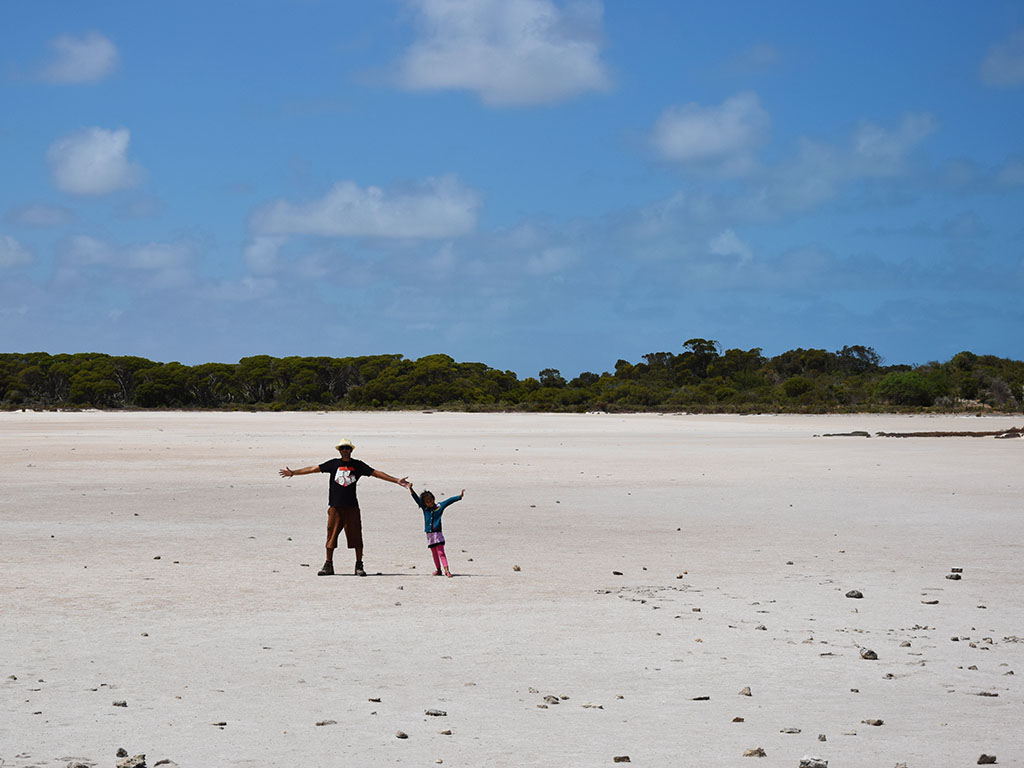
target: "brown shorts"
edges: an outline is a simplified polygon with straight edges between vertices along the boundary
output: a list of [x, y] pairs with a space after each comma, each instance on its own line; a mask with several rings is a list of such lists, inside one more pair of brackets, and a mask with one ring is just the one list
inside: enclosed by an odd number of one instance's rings
[[329, 510], [334, 509], [340, 518], [340, 523], [344, 528], [347, 545], [349, 549], [363, 548], [360, 508], [356, 506], [351, 507], [329, 507]]

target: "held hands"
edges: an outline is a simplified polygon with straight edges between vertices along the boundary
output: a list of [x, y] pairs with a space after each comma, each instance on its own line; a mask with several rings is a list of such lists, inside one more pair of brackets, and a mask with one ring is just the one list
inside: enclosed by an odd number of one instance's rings
[[411, 489], [412, 484], [407, 477], [404, 477], [397, 481], [400, 486], [407, 489]]

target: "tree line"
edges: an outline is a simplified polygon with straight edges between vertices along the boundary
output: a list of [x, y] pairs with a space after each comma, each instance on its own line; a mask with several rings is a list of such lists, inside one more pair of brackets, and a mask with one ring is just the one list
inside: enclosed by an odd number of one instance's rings
[[809, 412], [915, 409], [1020, 411], [1024, 405], [1024, 362], [963, 351], [944, 363], [932, 362], [920, 366], [885, 365], [873, 348], [857, 345], [834, 351], [800, 348], [767, 358], [760, 348], [723, 350], [717, 341], [692, 337], [677, 352], [653, 352], [634, 363], [619, 359], [611, 372], [583, 372], [568, 381], [555, 367], [541, 370], [536, 377], [525, 378], [475, 362], [457, 362], [449, 355], [435, 354], [411, 360], [397, 354], [350, 357], [244, 357], [235, 364], [211, 363], [189, 366], [176, 362], [155, 362], [141, 357], [100, 354], [0, 353], [0, 404], [1, 408], [255, 409], [280, 410], [440, 408], [458, 410], [590, 411]]

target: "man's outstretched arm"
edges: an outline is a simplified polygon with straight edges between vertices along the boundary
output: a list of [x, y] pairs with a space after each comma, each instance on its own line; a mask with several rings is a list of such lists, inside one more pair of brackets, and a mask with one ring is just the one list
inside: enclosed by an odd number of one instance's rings
[[397, 484], [405, 488], [409, 488], [411, 485], [406, 476], [400, 479], [379, 470], [374, 470], [371, 474], [371, 476]]
[[319, 465], [315, 465], [306, 467], [300, 469], [294, 470], [287, 467], [279, 470], [279, 475], [282, 477], [289, 478], [295, 475], [302, 475], [316, 473], [320, 472]]

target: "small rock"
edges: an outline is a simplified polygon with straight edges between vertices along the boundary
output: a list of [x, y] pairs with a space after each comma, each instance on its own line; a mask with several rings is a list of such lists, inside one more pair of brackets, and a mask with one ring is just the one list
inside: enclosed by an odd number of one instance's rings
[[963, 573], [963, 569], [962, 567], [958, 568], [955, 567], [950, 569], [952, 573], [961, 574]]
[[867, 724], [873, 726], [882, 726], [884, 723], [884, 721], [880, 719], [866, 719], [861, 721], [862, 723]]
[[374, 703], [379, 703], [381, 702], [381, 698], [377, 697], [370, 697], [367, 701]]
[[828, 764], [828, 761], [819, 757], [813, 756], [804, 756], [800, 761], [799, 768], [827, 768]]
[[623, 755], [619, 756], [613, 756], [613, 762], [618, 763], [630, 763], [631, 761], [629, 755]]
[[428, 716], [439, 717], [443, 717], [447, 716], [447, 712], [437, 709], [426, 709], [424, 714]]
[[818, 735], [818, 741], [821, 742], [826, 742], [827, 740], [826, 734], [822, 734], [824, 733]]
[[747, 696], [748, 697], [752, 696], [751, 690], [749, 686], [747, 686], [742, 689], [739, 693], [739, 695]]
[[760, 624], [754, 629], [762, 631], [767, 631], [767, 627], [763, 624]]
[[900, 647], [911, 647], [911, 642], [909, 641], [905, 641], [901, 642]]
[[613, 570], [612, 573], [614, 575], [618, 576], [622, 576], [623, 574], [622, 572]]
[[945, 576], [946, 580], [961, 580], [962, 576], [958, 573], [952, 573]]
[[444, 730], [440, 730], [437, 732], [441, 735], [452, 735], [452, 731], [449, 729], [442, 729]]
[[603, 709], [603, 705], [596, 704], [590, 703], [585, 703], [581, 706], [584, 708], [599, 709]]
[[732, 722], [736, 723], [740, 723], [745, 722], [745, 718], [741, 717], [738, 716], [733, 718]]
[[983, 753], [979, 757], [976, 764], [995, 764], [997, 761], [995, 755], [990, 755]]
[[521, 570], [520, 566], [518, 565], [513, 565], [513, 571], [518, 572]]
[[560, 700], [557, 696], [548, 695], [544, 697], [544, 701], [549, 704], [555, 705], [560, 704]]
[[922, 600], [921, 603], [927, 605], [935, 605], [939, 604], [939, 600]]
[[112, 702], [112, 705], [116, 707], [127, 707], [127, 702], [123, 700], [116, 700]]
[[398, 739], [409, 739], [408, 735], [404, 732], [400, 730], [397, 730], [395, 736]]
[[217, 721], [219, 722], [215, 722], [211, 723], [211, 725], [222, 728], [226, 727], [227, 723], [226, 721]]
[[327, 719], [329, 720], [324, 720], [316, 722], [315, 725], [319, 727], [337, 724], [337, 720]]
[[797, 734], [801, 733], [801, 729], [793, 727], [788, 727], [780, 730], [780, 733], [791, 734]]
[[877, 660], [878, 658], [877, 654], [873, 650], [867, 649], [861, 649], [860, 654], [860, 658], [867, 660]]
[[859, 599], [863, 598], [863, 594], [858, 590], [852, 590], [848, 592], [844, 595], [848, 598]]
[[145, 754], [138, 754], [133, 756], [123, 758], [116, 763], [116, 768], [146, 768], [146, 761]]
[[126, 757], [128, 756], [128, 752], [123, 748], [119, 748], [116, 753], [116, 757], [121, 758]]
[[763, 748], [759, 747], [745, 750], [742, 757], [766, 757], [766, 754]]

